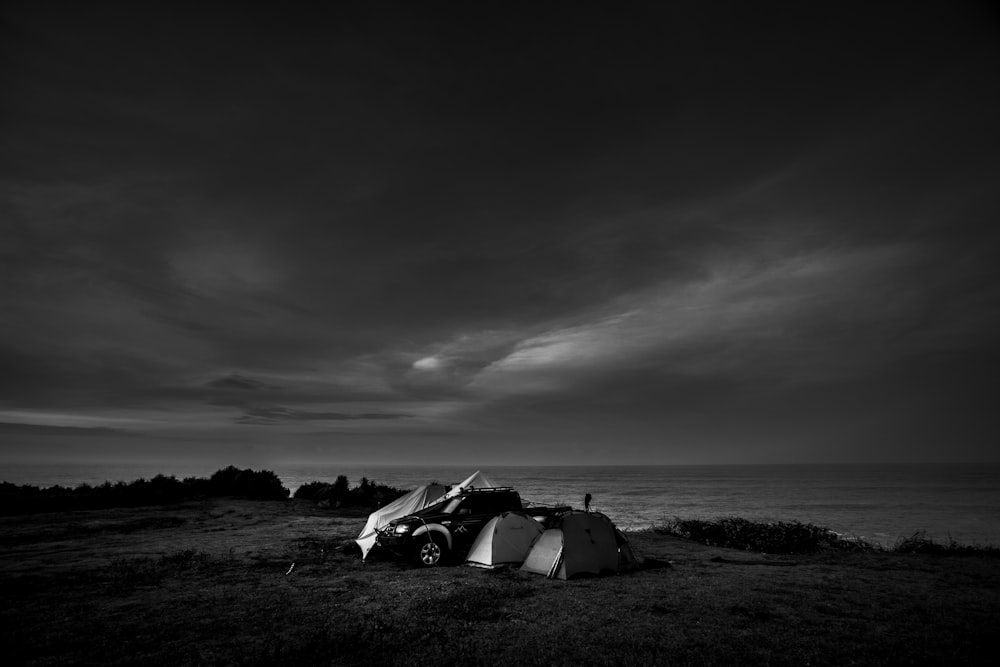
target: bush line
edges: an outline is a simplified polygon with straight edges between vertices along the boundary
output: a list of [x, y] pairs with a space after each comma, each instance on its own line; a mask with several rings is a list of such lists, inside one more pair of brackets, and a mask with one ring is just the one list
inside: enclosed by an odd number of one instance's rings
[[[162, 505], [215, 497], [237, 497], [259, 500], [287, 500], [290, 494], [274, 471], [245, 469], [229, 466], [215, 472], [209, 477], [190, 477], [179, 480], [174, 476], [157, 475], [151, 479], [140, 478], [131, 482], [105, 482], [99, 485], [81, 484], [74, 488], [55, 486], [44, 488], [0, 482], [0, 515], [10, 515]], [[365, 507], [374, 509], [398, 498], [407, 492], [362, 478], [359, 486], [350, 489], [347, 478], [341, 474], [334, 483], [311, 482], [299, 488], [293, 497], [311, 500], [323, 507]]]
[[310, 500], [324, 507], [380, 507], [404, 495], [407, 491], [379, 484], [363, 476], [358, 487], [350, 488], [347, 477], [339, 474], [334, 483], [314, 482], [307, 483], [296, 490], [294, 497]]
[[963, 545], [952, 539], [946, 544], [939, 543], [928, 537], [924, 531], [898, 541], [894, 546], [888, 548], [856, 538], [846, 538], [824, 527], [798, 522], [760, 522], [737, 517], [727, 517], [711, 520], [675, 518], [652, 528], [654, 533], [674, 536], [712, 546], [771, 554], [803, 554], [824, 551], [881, 552], [925, 554], [980, 555], [1000, 556], [1000, 547]]
[[134, 507], [177, 503], [201, 498], [231, 496], [265, 500], [286, 500], [290, 494], [273, 471], [244, 469], [229, 466], [215, 472], [209, 478], [191, 477], [180, 480], [173, 476], [157, 475], [151, 479], [140, 478], [131, 482], [107, 482], [94, 486], [84, 483], [72, 489], [58, 485], [45, 488], [29, 485], [17, 485], [7, 482], [0, 483], [0, 514], [7, 515], [77, 510], [105, 509], [116, 507]]

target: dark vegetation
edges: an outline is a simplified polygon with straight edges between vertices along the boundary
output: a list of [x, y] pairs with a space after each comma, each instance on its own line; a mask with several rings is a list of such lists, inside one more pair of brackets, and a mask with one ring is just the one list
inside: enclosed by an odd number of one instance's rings
[[728, 517], [711, 520], [675, 518], [653, 529], [656, 534], [673, 536], [711, 546], [762, 553], [779, 554], [806, 554], [825, 551], [868, 552], [892, 551], [898, 553], [1000, 556], [1000, 547], [963, 545], [952, 540], [947, 544], [941, 544], [927, 537], [925, 533], [919, 533], [901, 540], [888, 549], [859, 539], [846, 538], [824, 527], [796, 522], [760, 522], [737, 517]]
[[391, 502], [404, 495], [407, 491], [379, 484], [363, 476], [358, 486], [350, 489], [348, 478], [339, 474], [334, 483], [316, 482], [311, 482], [300, 487], [294, 494], [294, 498], [310, 500], [324, 507], [354, 507], [377, 508]]
[[695, 541], [707, 545], [749, 551], [778, 554], [791, 554], [812, 553], [823, 550], [859, 551], [874, 550], [874, 546], [859, 540], [846, 539], [824, 527], [796, 522], [760, 522], [737, 517], [728, 517], [711, 520], [676, 518], [654, 529], [658, 533]]
[[229, 466], [215, 472], [209, 478], [191, 477], [180, 480], [173, 476], [158, 475], [149, 480], [143, 478], [129, 482], [106, 482], [96, 486], [82, 484], [74, 488], [56, 486], [45, 488], [28, 485], [17, 485], [6, 482], [0, 483], [0, 515], [9, 515], [78, 510], [104, 509], [119, 507], [135, 507], [170, 504], [199, 499], [230, 496], [258, 500], [286, 500], [290, 494], [275, 473], [267, 470], [256, 471]]
[[[0, 516], [62, 511], [137, 507], [168, 504], [218, 497], [235, 497], [256, 500], [286, 500], [290, 494], [273, 471], [244, 469], [229, 466], [215, 472], [209, 478], [191, 477], [180, 480], [173, 476], [158, 475], [148, 480], [143, 478], [129, 482], [105, 482], [99, 485], [82, 484], [74, 488], [56, 486], [45, 488], [29, 485], [17, 485], [7, 482], [0, 483]], [[347, 476], [339, 475], [334, 483], [311, 482], [299, 488], [293, 497], [313, 501], [321, 507], [350, 507], [372, 509], [382, 506], [404, 495], [404, 491], [363, 478], [358, 486], [351, 488]]]
[[1000, 557], [1000, 546], [992, 545], [971, 545], [963, 544], [951, 539], [946, 543], [940, 543], [928, 537], [925, 532], [919, 532], [900, 540], [893, 546], [893, 551], [900, 553], [950, 555], [988, 555]]

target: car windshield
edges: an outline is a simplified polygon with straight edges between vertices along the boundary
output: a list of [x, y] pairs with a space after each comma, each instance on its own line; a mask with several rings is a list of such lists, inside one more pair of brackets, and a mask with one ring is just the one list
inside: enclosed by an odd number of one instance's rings
[[461, 496], [444, 500], [414, 512], [411, 516], [429, 516], [443, 514], [453, 514], [463, 499]]
[[451, 513], [446, 508], [454, 502], [458, 498], [451, 498], [426, 507], [413, 513], [411, 516], [427, 516], [447, 513]]

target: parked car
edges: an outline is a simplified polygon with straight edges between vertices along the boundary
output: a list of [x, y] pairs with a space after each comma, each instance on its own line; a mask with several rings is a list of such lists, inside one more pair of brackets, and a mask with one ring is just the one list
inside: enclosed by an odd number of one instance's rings
[[525, 510], [518, 492], [508, 487], [468, 489], [460, 494], [424, 508], [410, 515], [393, 520], [377, 531], [376, 546], [405, 557], [412, 558], [421, 566], [435, 566], [450, 559], [465, 555], [484, 526], [491, 518], [508, 511], [525, 511], [545, 525], [551, 517], [570, 508], [531, 507]]

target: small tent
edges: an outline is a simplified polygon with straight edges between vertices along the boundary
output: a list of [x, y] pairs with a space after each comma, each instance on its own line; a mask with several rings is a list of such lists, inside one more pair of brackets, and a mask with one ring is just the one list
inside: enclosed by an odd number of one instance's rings
[[621, 531], [616, 528], [615, 531], [619, 554], [619, 564], [618, 571], [621, 572], [633, 571], [641, 568], [641, 564], [630, 544], [627, 538]]
[[550, 578], [567, 579], [580, 574], [596, 574], [621, 571], [623, 557], [626, 562], [633, 562], [635, 558], [625, 540], [626, 554], [622, 555], [619, 545], [619, 536], [624, 539], [607, 516], [596, 512], [571, 511], [563, 515], [556, 526], [544, 531], [533, 546], [521, 568], [524, 571], [542, 574]]
[[370, 514], [364, 528], [355, 541], [361, 549], [363, 560], [374, 546], [376, 538], [376, 530], [388, 523], [393, 519], [411, 514], [441, 499], [444, 495], [448, 487], [438, 484], [429, 484], [417, 488], [382, 508]]
[[466, 558], [466, 564], [479, 567], [494, 568], [509, 565], [519, 565], [523, 563], [536, 539], [543, 533], [543, 527], [531, 517], [519, 512], [506, 512], [490, 520], [483, 528], [474, 542]]

